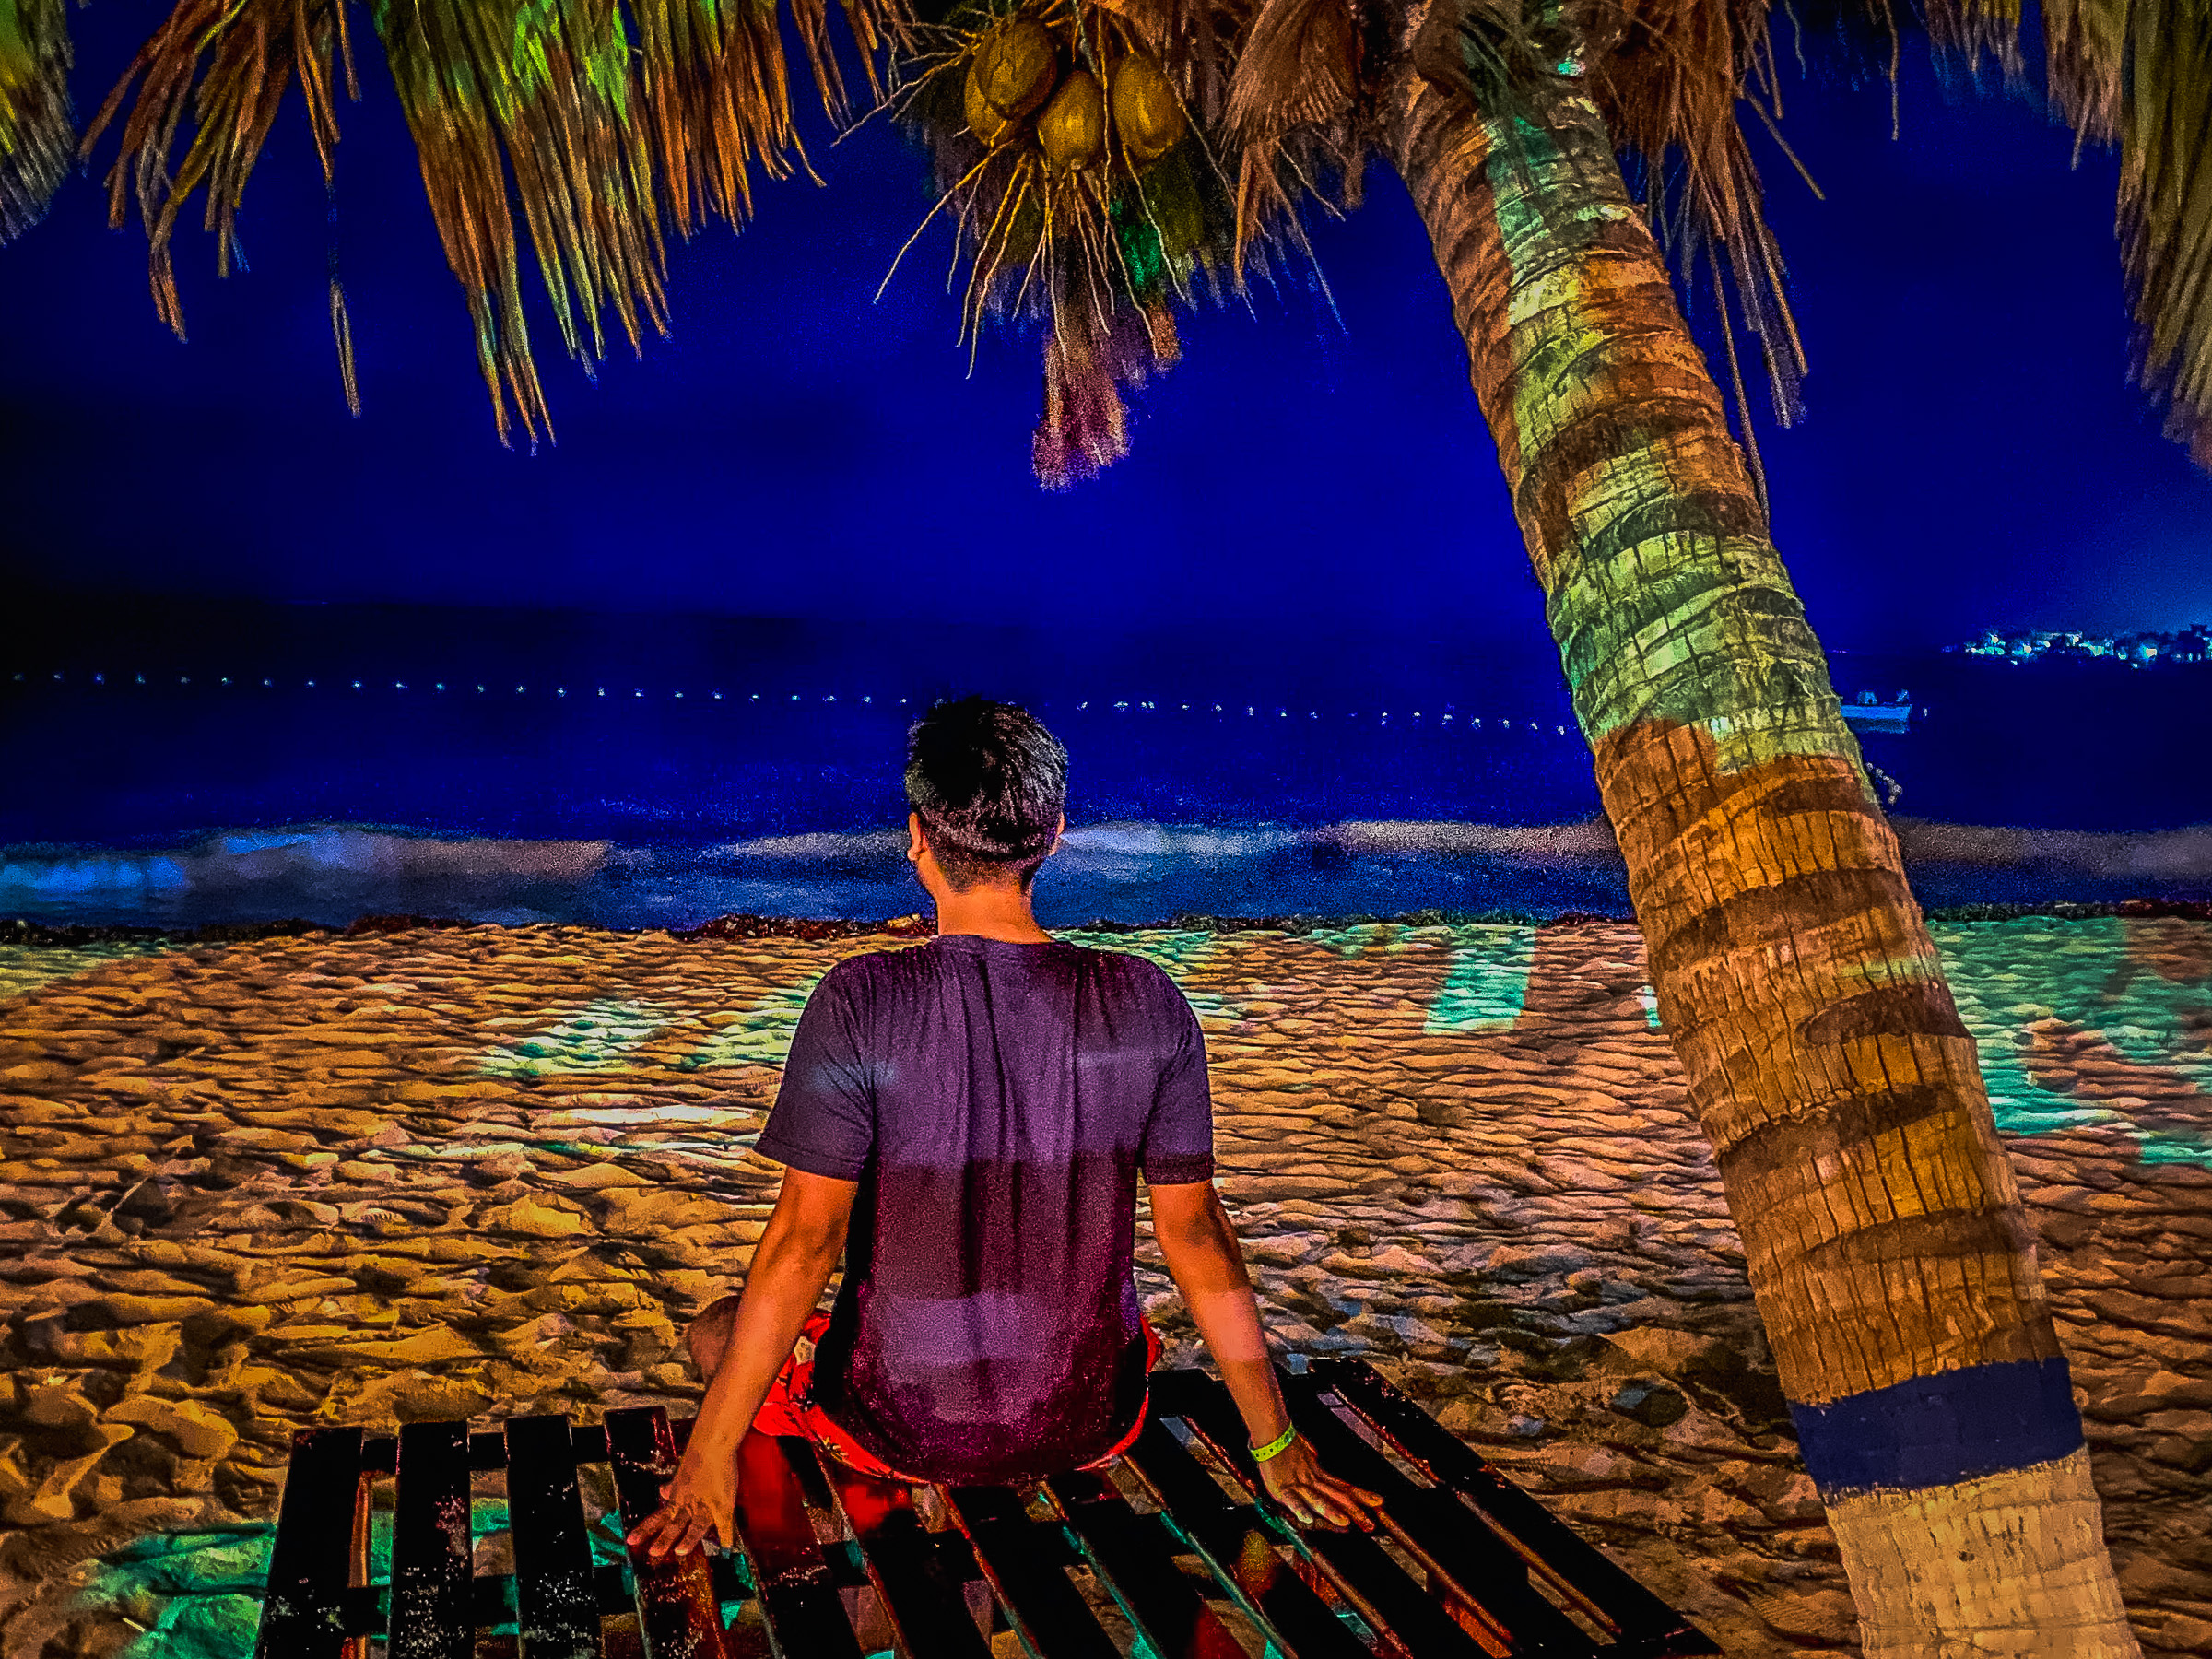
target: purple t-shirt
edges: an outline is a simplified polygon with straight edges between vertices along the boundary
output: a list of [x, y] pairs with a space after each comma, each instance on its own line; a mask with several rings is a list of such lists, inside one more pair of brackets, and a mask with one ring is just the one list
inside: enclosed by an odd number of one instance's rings
[[799, 1021], [775, 1107], [757, 1144], [761, 1155], [813, 1174], [858, 1182], [841, 1287], [816, 1362], [815, 1399], [866, 1449], [900, 1472], [937, 1481], [988, 1483], [1066, 1470], [1103, 1455], [1134, 1423], [1142, 1405], [1146, 1357], [1132, 1269], [1136, 1183], [1193, 1183], [1213, 1176], [1211, 1113], [1202, 1033], [1188, 1004], [1165, 971], [1137, 957], [1053, 943], [1019, 944], [957, 935], [841, 961], [816, 987]]

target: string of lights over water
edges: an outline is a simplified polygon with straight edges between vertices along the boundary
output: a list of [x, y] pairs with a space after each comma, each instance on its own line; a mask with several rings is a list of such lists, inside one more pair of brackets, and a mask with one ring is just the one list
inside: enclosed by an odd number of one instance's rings
[[[98, 672], [75, 677], [77, 684], [101, 688], [192, 688], [327, 690], [469, 696], [577, 698], [784, 705], [848, 705], [871, 708], [878, 701], [874, 693], [732, 692], [720, 688], [570, 686], [493, 685], [438, 680], [429, 683], [325, 677], [279, 681], [275, 677], [119, 674]], [[1544, 732], [1546, 724], [1532, 718], [1465, 714], [1448, 703], [1438, 709], [1295, 709], [1288, 707], [1151, 699], [1081, 699], [1061, 704], [1077, 712], [1197, 713], [1251, 718], [1372, 720], [1378, 724], [1428, 721], [1471, 731], [1487, 728]], [[56, 686], [69, 686], [72, 677], [64, 670], [39, 676], [18, 670], [9, 676], [15, 685], [39, 678]], [[921, 700], [885, 697], [883, 706], [914, 710]], [[1547, 728], [1557, 736], [1573, 735], [1568, 724], [1555, 721]], [[1053, 701], [1041, 700], [1034, 706], [1041, 712], [1053, 708]]]

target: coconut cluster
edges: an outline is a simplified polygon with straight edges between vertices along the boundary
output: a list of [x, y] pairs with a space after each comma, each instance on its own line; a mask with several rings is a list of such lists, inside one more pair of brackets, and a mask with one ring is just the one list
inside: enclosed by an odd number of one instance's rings
[[1033, 18], [1016, 16], [994, 26], [975, 49], [963, 89], [967, 125], [977, 139], [992, 150], [1033, 139], [1049, 169], [1070, 174], [1100, 165], [1117, 147], [1133, 170], [1142, 169], [1167, 154], [1187, 135], [1189, 125], [1180, 100], [1157, 62], [1142, 51], [1126, 51], [1104, 65], [1104, 81], [1080, 60], [1073, 44]]

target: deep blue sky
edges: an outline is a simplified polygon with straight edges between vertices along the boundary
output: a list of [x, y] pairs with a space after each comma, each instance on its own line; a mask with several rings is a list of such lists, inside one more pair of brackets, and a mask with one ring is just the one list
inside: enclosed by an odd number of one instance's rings
[[[990, 339], [968, 377], [939, 241], [926, 241], [877, 304], [870, 296], [926, 203], [922, 162], [880, 126], [816, 155], [830, 187], [765, 185], [758, 220], [737, 238], [717, 228], [671, 255], [672, 338], [608, 363], [595, 387], [538, 336], [560, 441], [534, 453], [500, 449], [397, 111], [372, 48], [364, 53], [365, 103], [343, 108], [337, 236], [356, 328], [365, 418], [347, 418], [335, 382], [324, 300], [324, 197], [295, 100], [248, 194], [242, 229], [253, 272], [220, 282], [196, 228], [177, 240], [192, 344], [175, 343], [152, 315], [140, 232], [107, 233], [96, 182], [74, 181], [44, 226], [1, 253], [0, 481], [10, 575], [47, 583], [144, 591], [769, 614], [949, 617], [1110, 629], [1173, 621], [1304, 635], [1348, 624], [1450, 637], [1525, 637], [1542, 619], [1423, 233], [1395, 182], [1378, 174], [1364, 209], [1314, 235], [1341, 324], [1310, 285], [1186, 323], [1186, 361], [1140, 399], [1131, 457], [1097, 482], [1056, 497], [1037, 489], [1027, 459], [1040, 389], [1034, 340]], [[2069, 166], [2070, 138], [2024, 102], [1944, 85], [1910, 52], [1896, 144], [1885, 88], [1796, 88], [1784, 126], [1829, 194], [1820, 204], [1771, 151], [1763, 159], [1812, 367], [1806, 425], [1765, 437], [1778, 539], [1830, 643], [1872, 649], [1947, 641], [1986, 625], [2135, 629], [2212, 618], [2212, 491], [2124, 380], [2127, 331], [2114, 244], [2111, 158]], [[138, 0], [77, 10], [79, 110], [92, 109], [157, 10]]]

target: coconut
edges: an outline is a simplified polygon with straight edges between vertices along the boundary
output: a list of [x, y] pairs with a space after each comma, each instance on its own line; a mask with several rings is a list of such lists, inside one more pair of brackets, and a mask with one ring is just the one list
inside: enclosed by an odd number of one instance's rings
[[1107, 121], [1104, 92], [1096, 77], [1087, 71], [1078, 69], [1066, 76], [1037, 121], [1038, 138], [1049, 166], [1058, 171], [1072, 171], [1094, 165], [1103, 158], [1106, 146]]
[[1113, 124], [1132, 162], [1141, 167], [1163, 156], [1185, 136], [1189, 126], [1179, 98], [1155, 61], [1142, 53], [1132, 53], [1113, 69], [1111, 100]]
[[1053, 89], [1057, 69], [1055, 43], [1048, 30], [1032, 18], [1018, 18], [995, 29], [978, 48], [970, 65], [964, 89], [964, 113], [971, 131], [986, 146], [995, 147], [1006, 140], [1014, 126], [1042, 104]]

